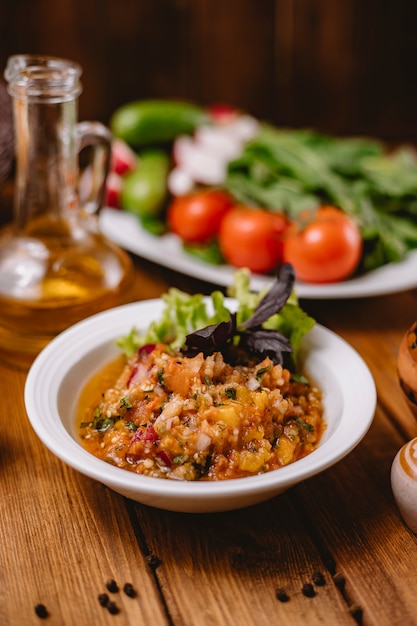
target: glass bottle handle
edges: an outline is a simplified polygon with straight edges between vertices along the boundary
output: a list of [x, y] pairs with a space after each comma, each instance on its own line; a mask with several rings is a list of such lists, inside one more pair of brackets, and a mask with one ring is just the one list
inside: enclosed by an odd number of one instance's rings
[[80, 207], [82, 211], [90, 215], [96, 214], [102, 206], [106, 195], [106, 182], [110, 167], [111, 155], [112, 134], [108, 128], [99, 122], [85, 121], [76, 124], [75, 128], [78, 145], [78, 154], [87, 147], [91, 152], [88, 164], [80, 174], [79, 189], [79, 195]]

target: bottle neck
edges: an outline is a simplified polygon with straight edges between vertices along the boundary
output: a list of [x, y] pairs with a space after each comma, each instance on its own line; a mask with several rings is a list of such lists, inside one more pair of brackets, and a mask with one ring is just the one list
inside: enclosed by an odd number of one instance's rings
[[35, 221], [58, 223], [68, 220], [72, 209], [78, 208], [77, 192], [78, 152], [76, 128], [78, 109], [78, 96], [81, 90], [80, 80], [81, 68], [75, 63], [58, 58], [27, 55], [16, 55], [9, 58], [5, 73], [9, 92], [12, 97], [15, 130], [16, 174], [15, 210], [15, 225], [19, 231], [27, 231], [28, 225]]
[[75, 129], [77, 114], [76, 100], [57, 103], [47, 103], [14, 99], [14, 106], [16, 154], [16, 172], [15, 223], [20, 230], [24, 230], [29, 223], [35, 219], [48, 217], [53, 222], [68, 219], [70, 210], [78, 207], [76, 188], [77, 166], [77, 155]]

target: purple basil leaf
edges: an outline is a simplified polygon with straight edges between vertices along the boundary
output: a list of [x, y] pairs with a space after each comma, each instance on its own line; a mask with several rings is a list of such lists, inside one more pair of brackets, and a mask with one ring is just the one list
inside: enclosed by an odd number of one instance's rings
[[290, 264], [286, 264], [281, 267], [279, 275], [269, 290], [259, 303], [251, 317], [237, 327], [236, 320], [236, 313], [233, 313], [228, 321], [213, 324], [193, 332], [187, 335], [183, 352], [189, 356], [194, 356], [201, 352], [206, 356], [212, 355], [216, 350], [226, 355], [235, 335], [239, 335], [239, 347], [248, 352], [263, 356], [269, 356], [274, 363], [283, 363], [286, 353], [292, 352], [292, 347], [288, 339], [277, 330], [262, 329], [262, 324], [268, 320], [271, 316], [279, 312], [292, 292], [295, 280], [294, 268]]
[[244, 347], [251, 352], [270, 357], [274, 363], [282, 363], [283, 359], [282, 352], [292, 352], [292, 347], [288, 339], [276, 330], [263, 329], [247, 330], [241, 338], [241, 344], [243, 343]]
[[206, 357], [217, 351], [222, 351], [222, 349], [234, 335], [236, 331], [236, 315], [234, 312], [228, 321], [217, 323], [191, 333], [186, 336], [186, 354], [193, 355], [203, 352]]
[[295, 280], [295, 272], [291, 264], [286, 264], [281, 267], [279, 276], [259, 303], [251, 317], [239, 325], [239, 329], [247, 329], [260, 326], [272, 316], [280, 311], [288, 299], [292, 292]]

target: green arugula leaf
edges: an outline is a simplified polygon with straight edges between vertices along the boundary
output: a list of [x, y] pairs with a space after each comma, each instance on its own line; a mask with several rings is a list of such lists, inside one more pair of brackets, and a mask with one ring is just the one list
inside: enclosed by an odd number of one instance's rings
[[294, 130], [280, 129], [264, 124], [257, 137], [246, 145], [241, 156], [229, 164], [225, 186], [238, 201], [254, 207], [262, 207], [273, 211], [286, 213], [292, 219], [296, 219], [304, 209], [313, 209], [321, 204], [332, 204], [342, 209], [358, 223], [365, 244], [361, 269], [369, 270], [391, 262], [401, 261], [410, 250], [417, 248], [416, 230], [417, 212], [417, 152], [411, 146], [402, 146], [390, 152], [382, 142], [372, 139], [358, 137], [344, 138], [335, 138], [309, 130]]

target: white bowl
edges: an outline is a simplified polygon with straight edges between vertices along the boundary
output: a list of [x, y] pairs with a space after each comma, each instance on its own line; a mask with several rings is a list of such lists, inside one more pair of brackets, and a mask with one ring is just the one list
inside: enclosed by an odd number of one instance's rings
[[[78, 395], [90, 376], [120, 352], [114, 340], [128, 333], [133, 326], [145, 329], [151, 321], [158, 317], [165, 304], [160, 300], [150, 300], [115, 308], [96, 315], [76, 324], [56, 337], [39, 355], [29, 371], [25, 388], [25, 401], [28, 417], [36, 433], [46, 446], [60, 459], [83, 474], [100, 482], [126, 497], [154, 507], [181, 512], [209, 512], [236, 509], [269, 499], [300, 482], [328, 468], [343, 458], [361, 441], [372, 421], [376, 405], [376, 391], [373, 379], [365, 363], [352, 347], [334, 333], [317, 324], [303, 340], [303, 359], [305, 369], [322, 390], [327, 428], [317, 449], [308, 456], [280, 469], [252, 477], [212, 482], [184, 482], [142, 476], [111, 465], [95, 457], [83, 448], [77, 435], [75, 415]], [[234, 302], [226, 299], [228, 307], [233, 308]]]

